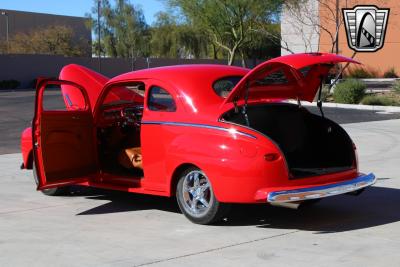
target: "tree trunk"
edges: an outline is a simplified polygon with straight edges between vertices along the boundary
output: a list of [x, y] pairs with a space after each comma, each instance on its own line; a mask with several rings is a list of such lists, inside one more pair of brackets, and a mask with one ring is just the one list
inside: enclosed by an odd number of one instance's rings
[[241, 57], [241, 61], [242, 67], [247, 68], [247, 64], [244, 56], [244, 53], [241, 49], [240, 53]]
[[235, 58], [237, 49], [236, 46], [234, 47], [230, 50], [228, 52], [228, 65], [233, 65]]
[[228, 65], [231, 65], [229, 66], [233, 65], [234, 60], [235, 56], [236, 55], [232, 52], [228, 52]]
[[212, 43], [213, 53], [213, 59], [216, 60], [218, 59], [216, 46], [213, 44]]

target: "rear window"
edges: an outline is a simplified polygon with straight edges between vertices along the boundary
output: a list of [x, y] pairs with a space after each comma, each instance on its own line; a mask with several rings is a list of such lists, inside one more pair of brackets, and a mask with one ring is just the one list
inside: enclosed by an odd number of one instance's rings
[[230, 77], [226, 77], [216, 80], [213, 85], [213, 90], [220, 96], [224, 98], [226, 98], [239, 81], [242, 79], [242, 76], [228, 76]]
[[307, 66], [307, 67], [302, 68], [299, 70], [300, 72], [303, 76], [304, 77], [306, 77], [308, 74], [311, 68], [311, 66]]
[[278, 70], [271, 73], [270, 73], [264, 77], [261, 77], [263, 78], [257, 80], [257, 84], [260, 85], [275, 85], [288, 84], [288, 80], [283, 70], [281, 69]]

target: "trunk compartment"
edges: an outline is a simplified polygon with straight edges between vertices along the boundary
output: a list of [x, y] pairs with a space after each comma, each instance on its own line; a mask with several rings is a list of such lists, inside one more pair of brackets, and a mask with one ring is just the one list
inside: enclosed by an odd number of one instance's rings
[[[266, 104], [252, 105], [247, 107], [247, 111], [250, 127], [264, 134], [274, 141], [281, 149], [286, 159], [290, 173], [290, 179], [309, 177], [345, 171], [356, 167], [356, 159], [352, 141], [346, 132], [336, 123], [326, 118], [311, 113], [306, 109], [293, 104], [281, 103], [270, 103]], [[222, 116], [223, 120], [246, 126], [246, 121], [242, 112], [236, 113], [232, 109]]]

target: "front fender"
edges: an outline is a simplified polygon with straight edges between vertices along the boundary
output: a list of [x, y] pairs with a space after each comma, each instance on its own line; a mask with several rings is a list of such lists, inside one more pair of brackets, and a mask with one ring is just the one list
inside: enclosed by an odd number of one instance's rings
[[29, 127], [22, 132], [21, 137], [21, 143], [20, 141], [21, 150], [23, 161], [21, 168], [26, 169], [32, 169], [33, 160], [32, 153], [33, 148], [32, 137], [32, 129], [33, 128]]

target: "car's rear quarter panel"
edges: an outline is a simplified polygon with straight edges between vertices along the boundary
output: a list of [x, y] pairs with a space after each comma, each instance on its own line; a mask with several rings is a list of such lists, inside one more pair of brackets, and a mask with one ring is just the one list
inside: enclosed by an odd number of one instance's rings
[[[353, 169], [345, 172], [299, 179], [289, 179], [286, 162], [279, 149], [272, 141], [261, 135], [254, 133], [256, 139], [220, 130], [189, 126], [161, 125], [143, 125], [142, 130], [151, 144], [146, 144], [152, 147], [156, 153], [149, 157], [144, 154], [145, 174], [149, 187], [165, 190], [170, 195], [174, 194], [176, 182], [179, 177], [179, 172], [184, 170], [181, 166], [190, 164], [196, 166], [205, 172], [212, 184], [217, 199], [222, 202], [243, 203], [252, 203], [266, 200], [260, 197], [259, 191], [266, 192], [273, 189], [286, 190], [300, 187], [326, 184], [351, 179], [357, 176], [357, 170]], [[276, 160], [268, 163], [264, 158], [265, 153], [276, 153], [281, 156]], [[230, 127], [221, 123], [220, 127]]]
[[155, 189], [164, 186], [170, 195], [174, 194], [174, 186], [179, 176], [177, 170], [184, 171], [180, 167], [184, 165], [194, 165], [204, 171], [211, 181], [217, 199], [223, 202], [235, 202], [250, 203], [255, 201], [254, 197], [258, 189], [268, 186], [270, 177], [279, 177], [279, 180], [287, 179], [287, 173], [283, 157], [273, 162], [265, 162], [263, 155], [267, 152], [279, 153], [276, 147], [270, 143], [261, 143], [257, 140], [248, 137], [219, 130], [188, 126], [177, 126], [157, 124], [144, 124], [141, 131], [148, 139], [143, 146], [147, 146], [146, 150], [152, 148], [151, 155], [143, 154], [146, 182], [146, 187]]

